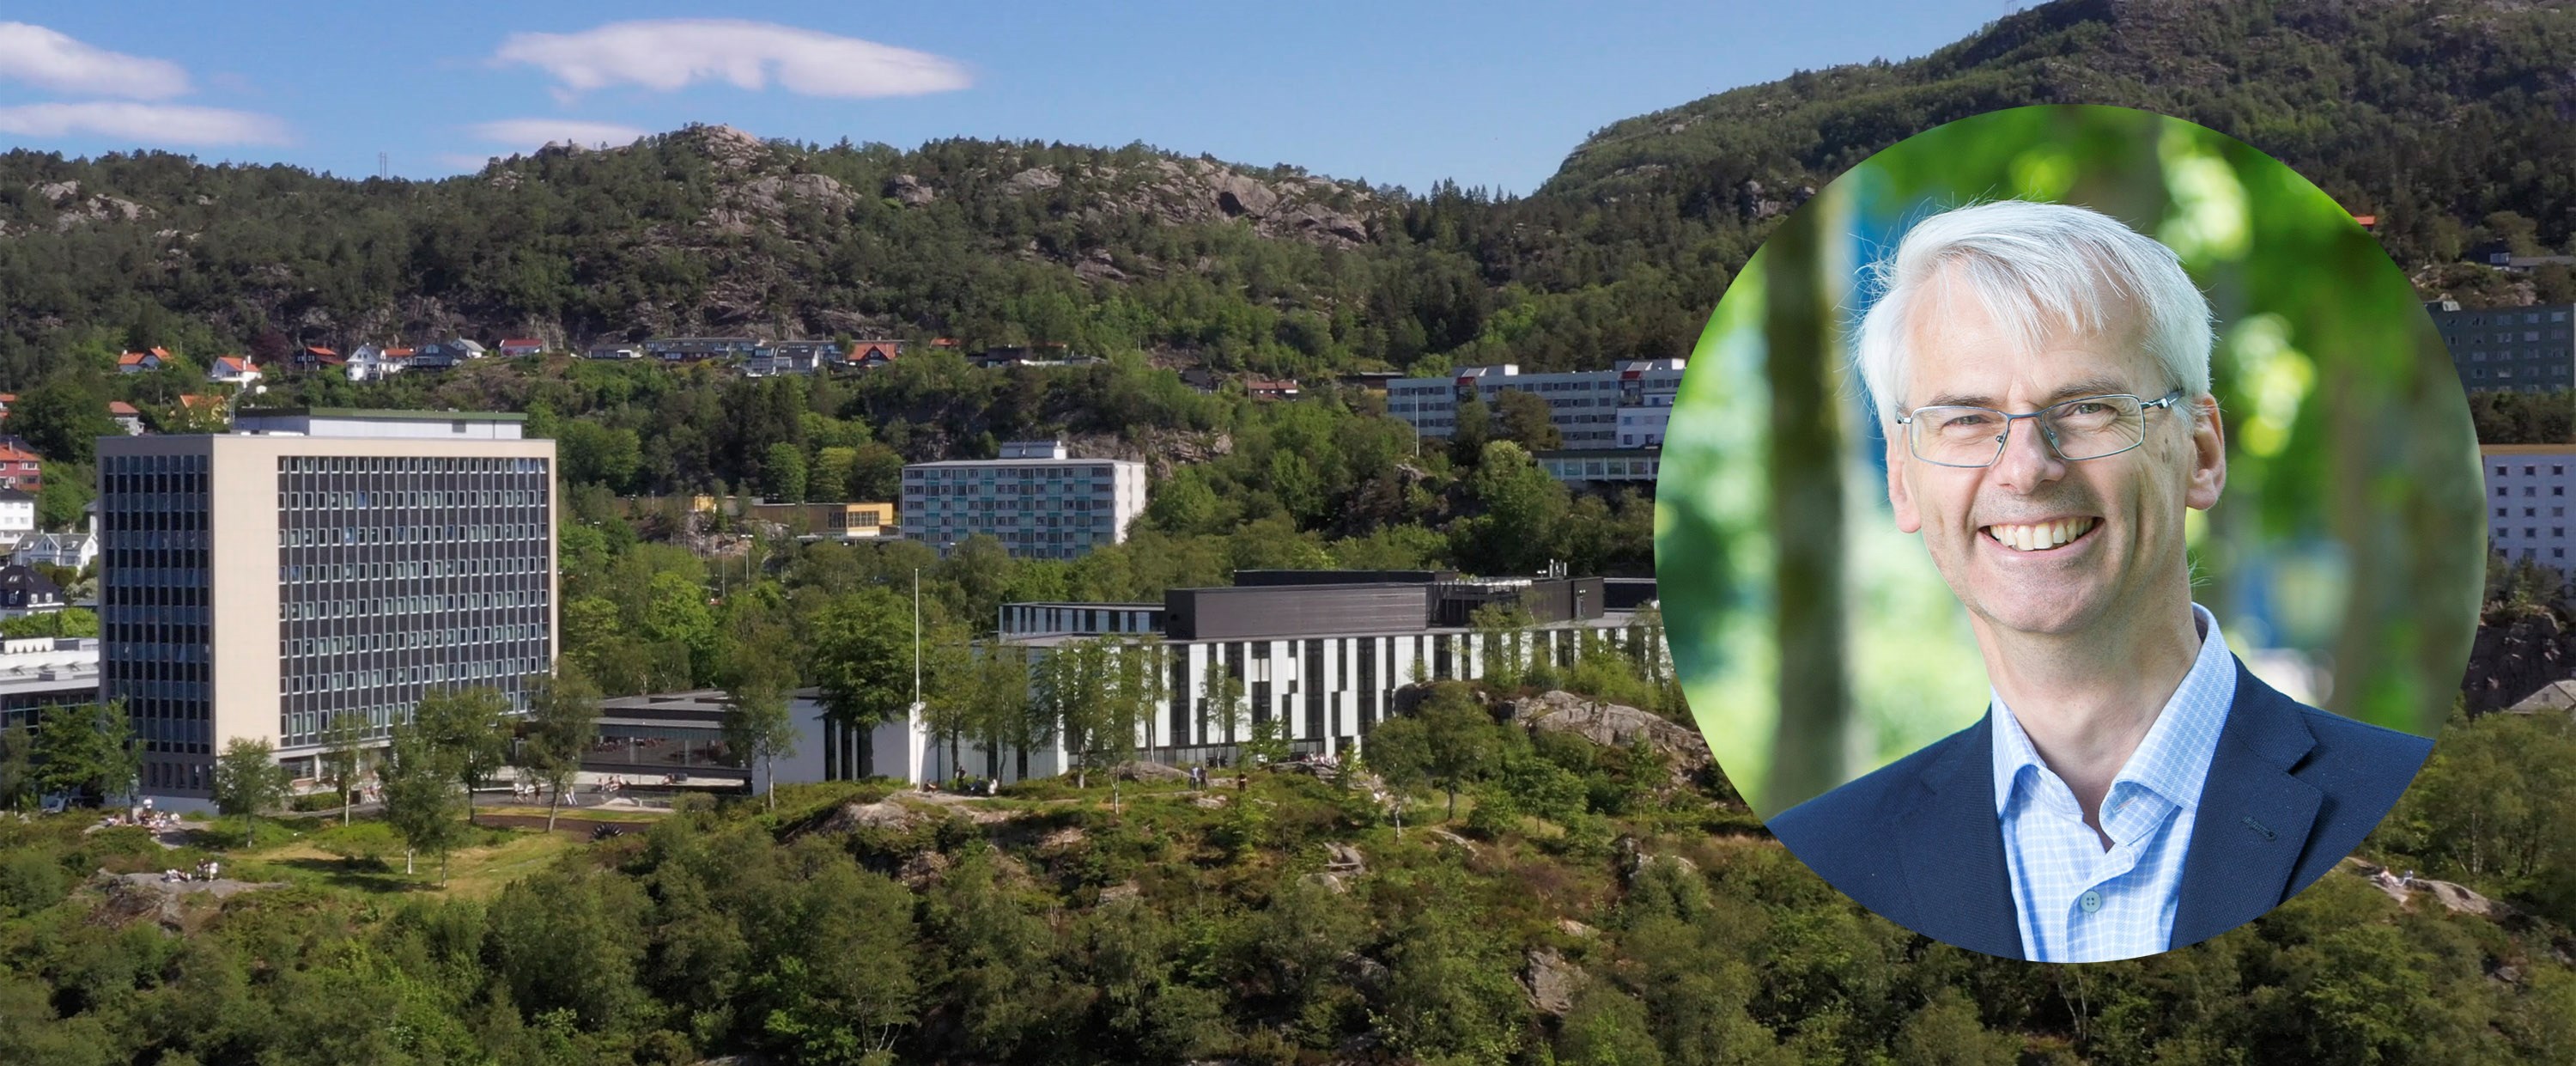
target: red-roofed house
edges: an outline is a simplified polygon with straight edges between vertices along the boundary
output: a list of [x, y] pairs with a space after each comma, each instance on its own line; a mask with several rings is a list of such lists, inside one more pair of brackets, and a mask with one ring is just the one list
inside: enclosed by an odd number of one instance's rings
[[140, 410], [133, 405], [124, 401], [110, 401], [107, 406], [111, 417], [127, 435], [141, 435], [144, 431]]
[[847, 351], [840, 355], [838, 365], [854, 368], [864, 369], [889, 365], [900, 356], [901, 340], [876, 340], [854, 340]]
[[217, 357], [208, 373], [208, 379], [213, 382], [245, 386], [255, 383], [262, 374], [247, 358], [235, 355]]
[[339, 368], [345, 364], [346, 358], [328, 347], [305, 346], [287, 357], [284, 369], [296, 372], [308, 372]]
[[0, 439], [0, 488], [12, 488], [31, 493], [41, 492], [41, 473], [42, 457], [27, 447], [23, 441], [13, 436]]
[[124, 352], [119, 356], [118, 365], [120, 373], [143, 373], [159, 369], [171, 360], [170, 354], [164, 349], [157, 346], [146, 351], [138, 352]]
[[499, 341], [498, 350], [503, 357], [523, 356], [540, 354], [544, 347], [542, 341], [536, 339], [518, 338], [510, 338]]
[[1299, 384], [1293, 379], [1268, 379], [1252, 377], [1245, 380], [1246, 393], [1252, 398], [1258, 400], [1295, 400], [1300, 393]]

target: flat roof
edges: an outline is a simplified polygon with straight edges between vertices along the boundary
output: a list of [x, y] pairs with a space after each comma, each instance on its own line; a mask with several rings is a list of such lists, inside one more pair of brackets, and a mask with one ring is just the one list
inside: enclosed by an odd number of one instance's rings
[[283, 417], [360, 418], [386, 420], [431, 421], [487, 421], [526, 422], [527, 416], [521, 413], [473, 411], [425, 411], [323, 407], [242, 409], [236, 417]]
[[[1164, 636], [1164, 643], [1176, 645], [1242, 643], [1321, 639], [1358, 639], [1431, 635], [1473, 635], [1475, 628], [1460, 626], [1341, 632], [1313, 632], [1264, 637], [1211, 637], [1185, 640]], [[1528, 628], [1535, 631], [1619, 628], [1633, 623], [1636, 611], [1627, 609], [1607, 610], [1599, 617], [1537, 624]], [[999, 638], [1005, 644], [1030, 647], [1055, 647], [1075, 641], [1106, 637], [1131, 636], [1135, 634], [1106, 633], [1102, 634], [1046, 633], [1018, 637], [1006, 636]]]
[[2481, 446], [2481, 453], [2485, 455], [2531, 455], [2576, 453], [2576, 442], [2548, 444], [2494, 444]]
[[1026, 458], [1000, 458], [985, 460], [945, 460], [906, 464], [906, 468], [964, 468], [1015, 465], [1081, 465], [1103, 463], [1123, 464], [1141, 466], [1142, 462], [1138, 460], [1106, 458], [1073, 458], [1030, 457]]

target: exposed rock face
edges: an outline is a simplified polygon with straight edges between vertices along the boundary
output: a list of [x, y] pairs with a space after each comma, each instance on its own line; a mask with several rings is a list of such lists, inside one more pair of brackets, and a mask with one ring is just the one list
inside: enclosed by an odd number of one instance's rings
[[1604, 702], [1562, 691], [1552, 691], [1510, 703], [1509, 718], [1535, 729], [1573, 732], [1597, 744], [1621, 748], [1641, 740], [1668, 757], [1668, 765], [1676, 783], [1687, 783], [1712, 760], [1705, 739], [1696, 731], [1640, 709]]
[[1573, 997], [1585, 977], [1583, 971], [1552, 948], [1539, 948], [1528, 951], [1523, 981], [1533, 1007], [1541, 1013], [1561, 1017], [1571, 1010]]
[[937, 199], [937, 192], [918, 180], [916, 176], [908, 174], [899, 174], [889, 181], [885, 194], [894, 198], [908, 207], [926, 206]]
[[845, 805], [815, 828], [820, 832], [847, 832], [863, 828], [880, 828], [901, 831], [910, 829], [922, 819], [920, 813], [892, 798], [870, 803], [851, 803]]
[[1344, 248], [1368, 242], [1371, 229], [1366, 217], [1375, 200], [1366, 190], [1304, 176], [1267, 181], [1204, 159], [1184, 161], [1161, 158], [1139, 166], [1088, 165], [1069, 175], [1048, 167], [1036, 167], [1014, 174], [1002, 184], [1006, 194], [1023, 195], [1053, 189], [1071, 179], [1084, 182], [1082, 218], [1093, 221], [1143, 213], [1166, 225], [1242, 219], [1264, 235]]
[[2571, 641], [2552, 611], [2537, 609], [2502, 618], [2492, 613], [2476, 635], [2463, 688], [2467, 709], [2472, 715], [2511, 706], [2554, 680], [2567, 676]]
[[1004, 191], [1013, 195], [1022, 195], [1056, 188], [1062, 184], [1063, 178], [1051, 167], [1035, 167], [1015, 174], [1004, 182]]

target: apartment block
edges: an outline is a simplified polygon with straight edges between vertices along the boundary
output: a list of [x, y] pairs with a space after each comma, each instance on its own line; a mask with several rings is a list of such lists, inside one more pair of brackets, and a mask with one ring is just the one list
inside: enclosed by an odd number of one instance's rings
[[2481, 448], [2483, 481], [2489, 514], [2490, 550], [2507, 561], [2534, 561], [2566, 571], [2571, 567], [2569, 550], [2576, 545], [2568, 535], [2571, 524], [2568, 515], [2570, 487], [2576, 480], [2569, 472], [2576, 469], [2576, 444], [2545, 445], [2486, 445]]
[[903, 536], [934, 546], [943, 554], [973, 534], [996, 537], [1013, 556], [1066, 559], [1078, 557], [1099, 546], [1124, 541], [1129, 523], [1143, 511], [1147, 496], [1145, 464], [1131, 460], [1072, 458], [1061, 440], [1005, 443], [1000, 458], [911, 464], [904, 467], [900, 516]]
[[1388, 384], [1388, 413], [1412, 424], [1422, 437], [1444, 439], [1455, 435], [1458, 406], [1474, 398], [1493, 409], [1504, 391], [1524, 392], [1545, 400], [1566, 449], [1633, 449], [1660, 446], [1687, 361], [1678, 358], [1626, 361], [1609, 370], [1525, 374], [1514, 364], [1462, 368], [1447, 376], [1399, 378]]
[[2576, 388], [2576, 321], [2576, 304], [2562, 303], [2500, 308], [2462, 308], [2456, 301], [2442, 300], [2426, 304], [2467, 391], [2547, 391]]
[[209, 794], [212, 763], [229, 739], [244, 737], [271, 742], [283, 763], [311, 777], [330, 721], [343, 710], [360, 714], [369, 739], [381, 740], [431, 690], [472, 685], [494, 686], [523, 708], [525, 679], [550, 671], [557, 646], [554, 442], [521, 438], [518, 415], [317, 409], [241, 414], [231, 434], [105, 438], [99, 442], [101, 698], [124, 700], [144, 749], [144, 792], [200, 800]]

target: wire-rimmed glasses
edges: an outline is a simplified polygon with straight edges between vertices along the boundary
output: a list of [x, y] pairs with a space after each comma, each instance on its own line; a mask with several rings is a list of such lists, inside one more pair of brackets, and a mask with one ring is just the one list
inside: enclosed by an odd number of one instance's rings
[[2031, 413], [2015, 414], [1976, 406], [1938, 406], [1919, 408], [1894, 421], [1907, 428], [1910, 451], [1919, 459], [1937, 465], [1966, 468], [1990, 467], [2001, 456], [2014, 422], [2034, 418], [2046, 443], [2058, 458], [2070, 462], [2103, 458], [2136, 448], [2143, 442], [2146, 408], [2170, 408], [2185, 395], [2176, 388], [2153, 402], [2128, 394], [2096, 395], [2067, 400]]

